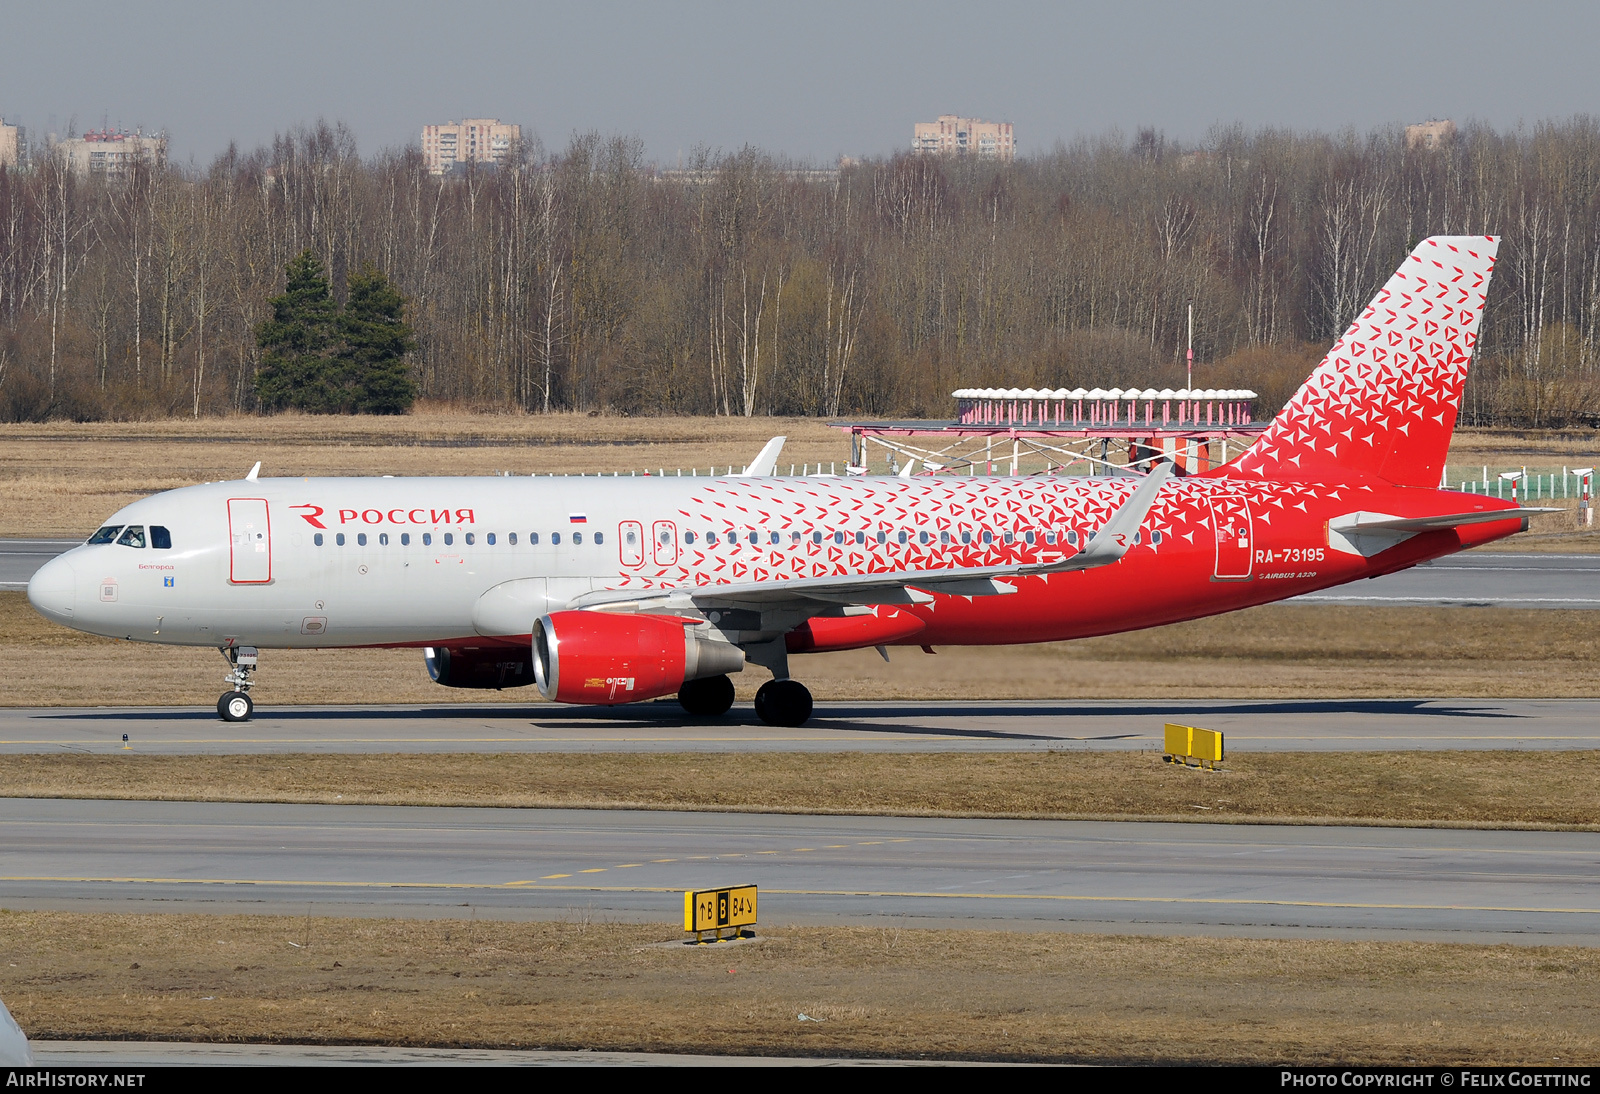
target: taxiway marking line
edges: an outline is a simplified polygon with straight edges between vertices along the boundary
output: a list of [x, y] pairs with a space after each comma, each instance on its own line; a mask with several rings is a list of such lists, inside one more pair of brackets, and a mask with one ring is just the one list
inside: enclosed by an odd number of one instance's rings
[[[769, 889], [764, 890], [768, 895], [995, 900], [1035, 900], [1078, 903], [1182, 904], [1349, 909], [1486, 912], [1537, 914], [1600, 915], [1600, 907], [1588, 908], [1321, 901], [1254, 898], [1115, 896], [1096, 895], [868, 890]], [[320, 881], [115, 877], [0, 876], [0, 882], [153, 884], [253, 886], [276, 885], [310, 888], [354, 889], [487, 890], [527, 891], [529, 882], [428, 882]], [[537, 887], [541, 891], [681, 893], [680, 887], [634, 886], [559, 885]]]

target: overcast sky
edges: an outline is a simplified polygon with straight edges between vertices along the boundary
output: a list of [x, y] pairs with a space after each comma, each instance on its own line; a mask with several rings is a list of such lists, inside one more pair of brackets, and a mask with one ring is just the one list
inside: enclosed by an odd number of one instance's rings
[[1294, 3], [834, 2], [744, 3], [556, 3], [293, 0], [119, 3], [9, 1], [0, 12], [0, 115], [42, 134], [110, 125], [168, 130], [174, 160], [205, 163], [233, 141], [248, 149], [295, 125], [325, 119], [349, 123], [363, 153], [417, 142], [421, 125], [475, 115], [519, 122], [554, 149], [579, 130], [639, 136], [650, 158], [665, 164], [699, 144], [728, 151], [749, 144], [798, 159], [827, 162], [841, 155], [883, 155], [909, 145], [912, 123], [947, 112], [1013, 122], [1023, 154], [1080, 136], [1153, 125], [1183, 143], [1201, 142], [1214, 123], [1330, 130], [1447, 117], [1509, 127], [1600, 110], [1600, 4], [1479, 2]]

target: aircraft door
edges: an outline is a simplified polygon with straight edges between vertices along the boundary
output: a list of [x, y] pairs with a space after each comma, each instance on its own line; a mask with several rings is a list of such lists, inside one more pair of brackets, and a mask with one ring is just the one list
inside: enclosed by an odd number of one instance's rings
[[623, 521], [619, 526], [618, 538], [620, 561], [625, 567], [636, 567], [642, 565], [644, 560], [644, 550], [642, 525], [636, 521]]
[[1215, 546], [1214, 578], [1222, 580], [1248, 580], [1252, 573], [1253, 522], [1248, 499], [1242, 496], [1222, 496], [1209, 499], [1212, 517]]
[[236, 584], [263, 584], [272, 582], [272, 562], [268, 502], [263, 499], [229, 499], [227, 503], [230, 541], [230, 582]]
[[653, 560], [657, 566], [673, 565], [678, 559], [678, 541], [675, 523], [670, 521], [655, 521], [652, 530], [652, 540]]

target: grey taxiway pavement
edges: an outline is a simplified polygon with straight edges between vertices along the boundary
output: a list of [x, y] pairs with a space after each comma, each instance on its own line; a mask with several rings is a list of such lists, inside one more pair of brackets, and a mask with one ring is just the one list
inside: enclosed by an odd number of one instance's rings
[[904, 751], [1160, 750], [1164, 725], [1168, 721], [1222, 730], [1230, 751], [1324, 751], [1430, 749], [1600, 749], [1600, 699], [1314, 699], [1310, 700], [1113, 700], [820, 702], [806, 727], [786, 728], [763, 725], [742, 704], [721, 720], [688, 721], [674, 700], [609, 708], [559, 706], [540, 702], [426, 706], [273, 707], [263, 700], [250, 723], [224, 724], [210, 708], [0, 709], [0, 753], [190, 754], [435, 752]]
[[681, 911], [681, 890], [735, 882], [760, 885], [761, 922], [771, 924], [877, 924], [1301, 937], [1383, 937], [1539, 943], [1600, 943], [1600, 833], [755, 815], [666, 812], [480, 809], [0, 799], [0, 900], [11, 909], [190, 911], [520, 918], [576, 917], [672, 923]]
[[[1339, 603], [1399, 606], [1491, 606], [1536, 608], [1600, 609], [1600, 555], [1523, 554], [1471, 552], [1442, 559], [1398, 573], [1295, 598], [1295, 603]], [[0, 590], [23, 590], [32, 574], [50, 558], [76, 545], [78, 541], [0, 539]]]

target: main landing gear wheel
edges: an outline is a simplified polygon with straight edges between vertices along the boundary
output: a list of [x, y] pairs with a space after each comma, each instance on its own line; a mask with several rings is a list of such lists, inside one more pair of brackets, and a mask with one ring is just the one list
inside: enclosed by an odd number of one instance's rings
[[249, 719], [253, 710], [253, 702], [247, 693], [241, 691], [225, 692], [218, 700], [217, 709], [220, 717], [227, 722], [243, 722]]
[[678, 694], [678, 700], [686, 713], [698, 717], [717, 717], [727, 712], [732, 706], [735, 696], [734, 686], [727, 675], [686, 681]]
[[770, 725], [789, 727], [802, 726], [812, 714], [813, 701], [808, 689], [797, 681], [786, 679], [769, 681], [758, 690], [754, 702], [755, 712], [762, 721]]

